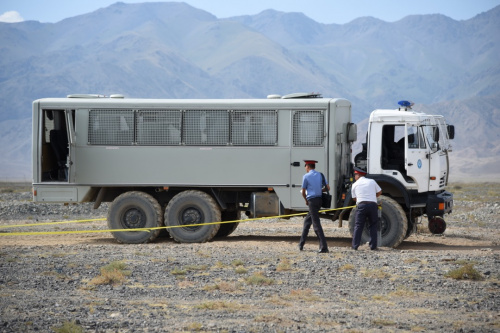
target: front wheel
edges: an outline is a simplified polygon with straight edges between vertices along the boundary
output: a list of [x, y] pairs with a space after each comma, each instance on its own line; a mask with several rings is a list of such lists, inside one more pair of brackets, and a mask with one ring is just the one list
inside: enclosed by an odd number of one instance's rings
[[[381, 231], [382, 241], [378, 246], [387, 247], [398, 247], [404, 239], [407, 233], [408, 223], [406, 215], [401, 206], [393, 199], [385, 196], [380, 196], [379, 199], [382, 205]], [[349, 218], [349, 225], [351, 237], [354, 233], [355, 218], [356, 212], [356, 207], [351, 212]], [[362, 234], [361, 240], [361, 244], [369, 242], [370, 238], [368, 223], [365, 223], [365, 227]]]
[[[162, 210], [160, 205], [157, 200], [147, 193], [136, 191], [132, 191], [121, 194], [113, 201], [108, 212], [108, 227], [113, 230], [120, 229], [129, 229], [152, 228], [161, 227], [163, 222]], [[158, 229], [146, 231], [122, 231], [112, 232], [113, 237], [120, 243], [134, 244], [152, 242], [161, 231]]]
[[216, 235], [220, 228], [220, 223], [208, 224], [208, 223], [221, 221], [221, 211], [214, 199], [204, 192], [192, 190], [188, 190], [179, 193], [172, 198], [165, 209], [165, 225], [169, 227], [168, 230], [171, 237], [176, 241], [182, 243], [200, 243], [209, 241]]

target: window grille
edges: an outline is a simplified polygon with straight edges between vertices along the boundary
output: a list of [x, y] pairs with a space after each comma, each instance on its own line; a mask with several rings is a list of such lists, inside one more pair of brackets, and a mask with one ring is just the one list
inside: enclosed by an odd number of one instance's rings
[[322, 146], [324, 137], [324, 115], [323, 111], [296, 111], [293, 116], [293, 142], [294, 146]]
[[277, 130], [278, 126], [277, 119], [277, 113], [275, 110], [253, 111], [248, 111], [234, 111], [232, 116], [231, 137], [233, 145], [275, 145], [277, 142]]
[[181, 128], [182, 112], [179, 110], [141, 110], [136, 113], [136, 141], [138, 145], [177, 145], [181, 144]]
[[186, 145], [227, 145], [229, 141], [229, 112], [226, 110], [188, 110], [184, 112], [183, 135], [183, 140]]
[[89, 110], [89, 125], [88, 140], [90, 144], [99, 145], [132, 145], [134, 142], [134, 114], [133, 110], [97, 110]]

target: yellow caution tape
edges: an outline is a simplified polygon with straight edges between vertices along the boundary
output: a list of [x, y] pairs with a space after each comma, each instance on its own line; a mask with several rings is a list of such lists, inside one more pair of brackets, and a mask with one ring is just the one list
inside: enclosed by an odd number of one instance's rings
[[74, 220], [67, 221], [53, 222], [34, 223], [30, 224], [14, 225], [10, 225], [0, 226], [0, 229], [7, 228], [21, 227], [34, 226], [52, 225], [57, 224], [63, 224], [76, 223], [87, 222], [102, 221], [107, 219], [105, 218], [98, 218], [96, 219]]
[[[148, 228], [115, 229], [97, 230], [87, 230], [65, 231], [32, 232], [0, 232], [0, 236], [10, 236], [33, 235], [44, 235], [67, 234], [90, 233], [115, 232], [127, 232], [142, 231], [149, 232], [153, 230], [176, 228], [190, 227], [219, 224], [234, 223], [243, 223], [252, 221], [282, 218], [305, 215], [309, 213], [307, 212], [292, 214], [268, 217], [254, 218], [248, 219], [205, 223], [197, 224], [167, 226]], [[105, 220], [105, 218], [101, 218], [97, 219], [78, 220], [68, 221], [40, 223], [18, 225], [2, 226], [0, 228], [36, 226], [70, 223], [91, 222]], [[319, 212], [323, 212], [353, 208], [356, 206], [350, 206], [341, 208], [321, 210]]]

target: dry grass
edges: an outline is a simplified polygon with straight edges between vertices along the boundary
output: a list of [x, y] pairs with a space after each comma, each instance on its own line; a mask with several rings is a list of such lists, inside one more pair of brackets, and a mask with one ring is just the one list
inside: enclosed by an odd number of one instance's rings
[[303, 289], [291, 290], [289, 295], [287, 296], [283, 296], [284, 299], [289, 300], [299, 300], [311, 302], [320, 300], [320, 297], [316, 295], [312, 289], [306, 288], [308, 289]]
[[355, 270], [355, 266], [351, 264], [345, 264], [341, 266], [338, 269], [339, 272], [346, 271], [351, 270], [349, 271], [353, 271]]
[[116, 261], [108, 264], [100, 269], [101, 273], [100, 275], [92, 279], [90, 282], [91, 285], [101, 285], [105, 284], [116, 285], [122, 284], [126, 280], [126, 276], [128, 276], [132, 273], [126, 269], [126, 264], [121, 261]]
[[469, 263], [467, 263], [463, 265], [463, 266], [456, 269], [450, 271], [445, 274], [444, 277], [459, 280], [483, 280], [483, 277], [480, 272], [475, 269], [473, 264]]
[[289, 271], [293, 268], [292, 267], [290, 260], [286, 258], [283, 258], [277, 266], [276, 271], [280, 272], [283, 271]]
[[363, 269], [361, 272], [364, 277], [371, 278], [382, 279], [386, 279], [391, 277], [391, 274], [390, 274], [381, 268], [377, 269]]
[[228, 310], [232, 312], [233, 312], [242, 307], [238, 304], [233, 302], [219, 301], [207, 301], [195, 306], [195, 308], [205, 310]]
[[262, 272], [256, 272], [251, 276], [246, 279], [245, 280], [247, 284], [252, 285], [271, 285], [275, 283], [275, 282], [273, 279], [265, 277]]
[[56, 333], [82, 333], [84, 332], [83, 328], [74, 321], [69, 322], [67, 321], [62, 324], [62, 325], [57, 327], [53, 327], [52, 330]]

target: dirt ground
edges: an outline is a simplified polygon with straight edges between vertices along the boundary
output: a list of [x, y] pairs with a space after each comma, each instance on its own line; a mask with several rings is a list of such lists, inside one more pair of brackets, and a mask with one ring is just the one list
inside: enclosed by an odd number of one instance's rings
[[[302, 227], [302, 217], [296, 217], [286, 220], [263, 220], [241, 223], [231, 236], [202, 244], [177, 244], [170, 238], [160, 238], [149, 244], [132, 245], [118, 244], [109, 232], [99, 232], [107, 228], [105, 221], [34, 225], [38, 223], [57, 222], [83, 216], [50, 216], [0, 220], [0, 332], [45, 332], [68, 326], [68, 331], [99, 332], [381, 332], [391, 331], [416, 332], [432, 331], [455, 332], [500, 332], [500, 184], [456, 184], [449, 187], [455, 196], [455, 210], [446, 219], [448, 227], [443, 235], [431, 235], [423, 220], [416, 233], [410, 236], [397, 249], [383, 248], [375, 253], [363, 245], [358, 252], [350, 249], [351, 239], [346, 222], [340, 229], [337, 222], [322, 220], [330, 250], [326, 255], [317, 255], [318, 240], [311, 234], [304, 251], [299, 252], [297, 246]], [[119, 283], [96, 283], [96, 279], [101, 278], [103, 265], [117, 262], [126, 263], [129, 274]], [[464, 264], [477, 269], [478, 280], [472, 280], [466, 275], [457, 280], [446, 276]], [[26, 231], [65, 232], [84, 231], [80, 233], [17, 236], [11, 233]], [[16, 204], [5, 199], [4, 204]]]

